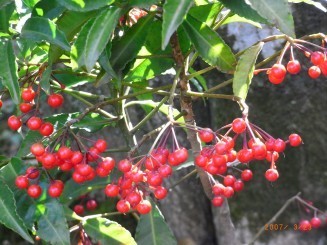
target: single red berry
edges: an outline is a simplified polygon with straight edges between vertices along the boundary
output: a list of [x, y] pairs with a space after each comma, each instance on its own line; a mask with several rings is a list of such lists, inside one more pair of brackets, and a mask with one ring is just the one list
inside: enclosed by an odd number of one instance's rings
[[42, 157], [42, 162], [43, 166], [49, 169], [50, 169], [55, 166], [56, 162], [56, 158], [54, 154], [49, 153], [45, 153]]
[[104, 152], [107, 148], [107, 144], [105, 140], [101, 139], [98, 139], [95, 144], [94, 147], [98, 149], [100, 153]]
[[287, 70], [289, 73], [294, 75], [299, 73], [301, 70], [301, 65], [299, 61], [297, 60], [290, 60], [287, 65]]
[[310, 59], [313, 64], [318, 66], [319, 65], [324, 62], [325, 58], [325, 56], [322, 52], [318, 51], [316, 51], [312, 53]]
[[244, 188], [244, 184], [242, 180], [236, 180], [233, 185], [233, 187], [234, 191], [239, 192], [243, 190]]
[[109, 197], [114, 197], [118, 195], [119, 193], [119, 186], [117, 185], [112, 184], [108, 184], [105, 189], [105, 194]]
[[272, 182], [276, 181], [279, 177], [279, 173], [278, 172], [276, 169], [268, 169], [265, 174], [265, 177], [268, 181]]
[[72, 170], [74, 166], [71, 162], [67, 161], [63, 161], [65, 162], [59, 165], [61, 166], [59, 166], [61, 171], [67, 172], [71, 170], [71, 168]]
[[82, 162], [83, 158], [84, 157], [82, 152], [78, 151], [74, 151], [72, 154], [72, 155], [70, 159], [71, 163], [74, 165], [76, 165]]
[[160, 200], [165, 198], [166, 197], [168, 192], [167, 189], [161, 186], [160, 186], [156, 187], [156, 188], [154, 192], [154, 196], [158, 199]]
[[58, 150], [57, 153], [58, 157], [63, 160], [67, 160], [71, 158], [73, 154], [73, 153], [69, 147], [65, 146], [61, 146]]
[[100, 156], [100, 152], [97, 148], [93, 147], [90, 147], [88, 151], [87, 157], [88, 161], [92, 162], [97, 160]]
[[268, 141], [267, 139], [265, 143], [267, 151], [273, 151], [274, 150], [275, 140], [274, 138], [269, 138]]
[[165, 178], [171, 175], [172, 174], [172, 170], [171, 166], [167, 165], [161, 165], [163, 166], [159, 167], [158, 171], [161, 177]]
[[17, 176], [15, 180], [15, 184], [17, 188], [22, 189], [24, 189], [28, 187], [29, 183], [29, 181], [27, 177], [22, 175], [18, 176]]
[[81, 183], [85, 182], [86, 180], [85, 176], [82, 175], [76, 171], [74, 171], [72, 175], [72, 178], [75, 182], [80, 184]]
[[151, 203], [147, 200], [143, 200], [136, 206], [136, 210], [141, 214], [146, 214], [150, 212], [152, 208], [152, 207]]
[[30, 185], [27, 190], [27, 194], [31, 197], [33, 198], [37, 198], [40, 197], [41, 193], [42, 195], [42, 189], [39, 185], [33, 184], [34, 185]]
[[247, 169], [246, 169], [242, 171], [241, 175], [241, 179], [244, 181], [249, 181], [253, 178], [253, 174], [251, 170]]
[[251, 147], [253, 155], [254, 158], [258, 160], [262, 160], [266, 158], [267, 152], [267, 150], [265, 144], [261, 142], [257, 142], [253, 143]]
[[284, 151], [286, 146], [285, 140], [284, 142], [282, 139], [276, 139], [274, 142], [274, 146], [273, 150], [279, 153]]
[[237, 154], [235, 150], [230, 150], [232, 151], [227, 152], [227, 162], [232, 162], [236, 160], [237, 156]]
[[241, 149], [237, 154], [237, 159], [242, 163], [246, 163], [252, 160], [253, 160], [253, 153], [251, 149]]
[[59, 180], [57, 180], [53, 181], [49, 186], [48, 189], [48, 193], [50, 197], [56, 198], [60, 196], [62, 194], [64, 186], [63, 182]]
[[308, 71], [308, 74], [312, 79], [316, 79], [321, 75], [321, 71], [319, 67], [317, 66], [311, 66]]
[[214, 134], [212, 130], [209, 128], [205, 128], [201, 130], [198, 133], [200, 140], [206, 143], [207, 143], [211, 142], [214, 138]]
[[219, 196], [217, 195], [222, 195], [224, 194], [225, 186], [219, 183], [215, 184], [212, 188], [212, 191], [214, 195]]
[[235, 145], [235, 142], [233, 138], [228, 136], [224, 136], [222, 139], [222, 141], [226, 143], [226, 149], [229, 151], [233, 149]]
[[224, 181], [223, 181], [225, 186], [233, 186], [233, 185], [236, 180], [236, 178], [232, 175], [228, 175], [224, 177]]
[[218, 207], [222, 206], [223, 202], [224, 202], [224, 198], [220, 196], [217, 196], [213, 198], [212, 201], [212, 205], [216, 207]]
[[289, 142], [291, 146], [296, 147], [300, 145], [301, 145], [302, 141], [301, 137], [297, 134], [291, 134], [289, 137]]
[[218, 167], [215, 165], [211, 163], [210, 163], [206, 165], [205, 171], [206, 171], [212, 175], [217, 175], [219, 172], [219, 167]]
[[245, 121], [241, 118], [237, 118], [233, 120], [232, 125], [232, 129], [235, 133], [239, 134], [244, 132], [245, 131], [247, 126], [246, 125]]
[[98, 205], [96, 201], [92, 199], [90, 200], [88, 200], [86, 204], [86, 208], [89, 210], [95, 210], [96, 209]]
[[225, 154], [228, 150], [228, 146], [226, 142], [222, 141], [220, 141], [216, 143], [215, 148], [215, 153], [221, 155]]
[[63, 104], [64, 100], [63, 96], [60, 94], [51, 94], [50, 96], [49, 94], [48, 101], [47, 100], [48, 104], [48, 105], [54, 108], [58, 108], [59, 107]]
[[277, 79], [281, 79], [285, 77], [286, 73], [286, 69], [284, 65], [280, 64], [274, 64], [270, 70], [269, 71], [269, 75], [270, 75], [276, 78]]
[[216, 155], [216, 154], [212, 156], [212, 160], [213, 164], [217, 167], [224, 165], [226, 165], [228, 159], [227, 155]]
[[31, 111], [32, 107], [32, 104], [28, 103], [21, 103], [19, 106], [20, 111], [23, 113], [29, 113], [27, 112]]
[[44, 154], [45, 153], [45, 149], [42, 143], [33, 143], [35, 144], [31, 145], [30, 149], [31, 153], [35, 156], [40, 156]]
[[26, 172], [26, 176], [30, 179], [35, 179], [39, 177], [40, 173], [40, 172], [36, 167], [30, 166], [32, 167], [27, 168]]
[[234, 194], [234, 189], [232, 187], [228, 186], [226, 188], [225, 186], [224, 192], [224, 196], [227, 198], [229, 198], [233, 196]]
[[83, 163], [81, 164], [79, 164], [75, 166], [75, 171], [81, 175], [85, 177], [89, 175], [92, 171], [93, 169], [90, 165]]
[[[140, 171], [133, 172], [132, 179], [132, 181], [136, 183], [141, 182], [143, 182], [144, 178], [144, 174], [143, 171], [139, 170]], [[169, 165], [164, 165], [167, 166]]]
[[141, 202], [142, 198], [140, 194], [137, 192], [133, 191], [131, 192], [127, 195], [125, 199], [127, 200], [125, 201], [128, 201], [132, 207], [136, 206], [137, 205]]
[[40, 134], [43, 136], [49, 136], [53, 133], [54, 129], [54, 128], [53, 124], [49, 122], [46, 122], [42, 124], [39, 130]]
[[10, 128], [15, 131], [19, 129], [21, 127], [22, 123], [21, 119], [14, 115], [10, 116], [8, 119], [8, 123], [7, 121], [9, 128]]
[[28, 119], [27, 123], [27, 127], [31, 130], [37, 130], [41, 127], [42, 123], [42, 119], [38, 117], [32, 116], [34, 117], [30, 117], [32, 118]]
[[312, 228], [311, 223], [307, 220], [302, 220], [301, 222], [300, 220], [299, 226], [299, 230], [303, 232], [306, 232], [311, 230]]
[[101, 167], [109, 171], [110, 171], [114, 168], [115, 164], [115, 160], [113, 158], [109, 157], [105, 157], [104, 159], [103, 157], [103, 161], [99, 163], [99, 167]]
[[28, 87], [30, 88], [26, 88], [22, 90], [22, 94], [21, 95], [22, 99], [26, 102], [30, 102], [34, 100], [32, 99], [34, 99], [36, 94], [35, 95], [35, 91], [31, 88], [33, 87]]
[[75, 205], [73, 209], [76, 214], [80, 215], [84, 213], [84, 207], [80, 204], [76, 204], [78, 205]]
[[180, 164], [184, 162], [188, 159], [188, 153], [187, 149], [182, 147], [182, 148], [175, 150], [173, 153], [179, 165]]
[[163, 179], [160, 174], [155, 173], [155, 174], [150, 173], [147, 178], [147, 181], [150, 186], [160, 186], [162, 184], [163, 180]]
[[320, 221], [322, 220], [317, 217], [313, 217], [310, 221], [311, 226], [314, 228], [319, 228], [320, 227], [322, 222]]
[[146, 157], [145, 163], [144, 164], [146, 169], [151, 171], [156, 170], [158, 169], [160, 165], [159, 164], [154, 158], [150, 157]]
[[110, 170], [107, 170], [99, 166], [97, 167], [96, 168], [96, 172], [97, 176], [102, 177], [102, 178], [106, 177], [110, 174]]
[[325, 76], [327, 76], [327, 60], [326, 60], [320, 64], [319, 67], [321, 71], [321, 73]]
[[131, 170], [132, 166], [132, 164], [129, 160], [125, 159], [121, 160], [118, 164], [118, 168], [120, 171], [125, 173]]
[[285, 77], [279, 78], [274, 77], [270, 72], [268, 75], [268, 79], [271, 83], [276, 85], [281, 83], [283, 82]]
[[119, 200], [121, 201], [118, 201], [116, 205], [116, 209], [121, 213], [127, 213], [130, 209], [130, 203], [128, 201], [124, 200]]

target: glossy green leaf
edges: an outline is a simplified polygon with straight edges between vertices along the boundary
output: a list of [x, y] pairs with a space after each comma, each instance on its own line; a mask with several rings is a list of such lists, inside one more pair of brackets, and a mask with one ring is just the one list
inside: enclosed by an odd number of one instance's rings
[[0, 60], [1, 58], [0, 67], [0, 80], [7, 89], [9, 90], [11, 97], [15, 104], [19, 104], [20, 100], [20, 89], [18, 79], [17, 70], [17, 66], [15, 58], [15, 56], [13, 48], [11, 41], [0, 41]]
[[288, 35], [288, 36], [295, 37], [294, 23], [292, 14], [291, 13], [291, 9], [287, 1], [288, 0], [278, 0], [280, 1], [272, 0], [263, 0], [259, 1], [255, 0], [248, 0], [248, 3], [249, 1], [251, 7], [259, 14], [263, 17], [267, 19], [270, 23], [277, 27], [280, 31]]
[[135, 239], [137, 244], [156, 245], [178, 245], [176, 240], [164, 219], [163, 215], [155, 204], [151, 201], [152, 207], [152, 211], [148, 214], [141, 216], [137, 226], [136, 231]]
[[115, 1], [113, 0], [76, 0], [72, 1], [62, 0], [56, 0], [57, 2], [66, 8], [73, 11], [82, 12], [86, 12], [92, 10], [98, 9], [103, 7], [109, 5]]
[[184, 21], [183, 26], [187, 34], [202, 58], [210, 65], [215, 66], [222, 71], [229, 71], [234, 70], [234, 65], [236, 61], [234, 55], [229, 47], [219, 35], [205, 24], [195, 19], [191, 16], [188, 16], [186, 20]]
[[[118, 77], [112, 66], [110, 62], [111, 52], [112, 44], [110, 41], [101, 55], [99, 59], [99, 63], [101, 66], [109, 76], [108, 79], [109, 80], [112, 78], [118, 78]], [[98, 87], [101, 84], [97, 84]]]
[[50, 66], [52, 65], [48, 66], [42, 74], [40, 81], [41, 88], [48, 94], [50, 93], [50, 78], [52, 71], [52, 67]]
[[9, 4], [14, 2], [14, 0], [0, 0], [0, 8], [2, 8]]
[[32, 17], [36, 17], [37, 16], [46, 18], [51, 19], [57, 18], [58, 16], [64, 12], [65, 8], [57, 3], [56, 1], [42, 0], [40, 0], [34, 7], [32, 13]]
[[22, 29], [21, 33], [21, 37], [23, 38], [30, 39], [36, 41], [47, 41], [50, 43], [57, 45], [63, 49], [68, 51], [69, 49], [70, 51], [70, 46], [68, 42], [64, 33], [60, 30], [59, 30], [54, 22], [48, 19], [41, 17], [33, 17], [28, 19]]
[[87, 219], [83, 225], [85, 231], [89, 236], [97, 241], [101, 242], [102, 244], [119, 245], [125, 244], [128, 245], [136, 245], [136, 243], [131, 235], [129, 231], [124, 228], [119, 224], [117, 222], [111, 221], [105, 218], [97, 218], [93, 219]]
[[169, 42], [170, 38], [172, 35], [183, 21], [184, 18], [193, 4], [193, 0], [182, 0], [178, 1], [172, 0], [167, 0], [164, 5], [163, 8], [163, 15], [162, 36], [162, 49], [166, 49], [165, 48]]
[[70, 56], [72, 69], [75, 70], [80, 67], [85, 66], [86, 63], [85, 54], [86, 41], [91, 27], [93, 24], [95, 19], [93, 18], [89, 20], [88, 20], [82, 28], [77, 37], [73, 45], [72, 46]]
[[233, 80], [233, 91], [234, 95], [240, 97], [244, 99], [246, 99], [247, 95], [253, 76], [253, 72], [255, 68], [255, 64], [258, 56], [264, 44], [265, 43], [261, 42], [249, 48], [241, 55], [237, 65]]
[[295, 3], [304, 3], [315, 6], [317, 8], [323, 11], [323, 12], [327, 12], [327, 9], [319, 2], [318, 2], [311, 0], [288, 0], [288, 2]]
[[129, 0], [128, 2], [128, 6], [132, 7], [136, 7], [143, 8], [150, 7], [152, 5], [156, 4], [161, 1], [159, 0]]
[[[207, 90], [208, 89], [207, 84], [207, 82], [205, 78], [201, 75], [197, 75], [196, 77], [195, 75], [196, 80], [200, 83], [204, 90]], [[189, 67], [189, 72], [192, 73], [197, 72], [191, 67]]]
[[101, 14], [97, 16], [93, 24], [89, 30], [89, 34], [86, 41], [85, 50], [85, 59], [87, 60], [86, 67], [89, 72], [91, 70], [109, 41], [114, 30], [118, 22], [121, 12], [121, 8], [111, 7], [101, 13]]
[[144, 43], [152, 21], [154, 16], [153, 14], [148, 14], [146, 17], [142, 18], [134, 25], [128, 30], [126, 32], [121, 38], [113, 41], [112, 45], [110, 62], [116, 72], [123, 70], [128, 63], [129, 62], [134, 59]]
[[13, 3], [11, 3], [0, 9], [0, 32], [7, 33], [9, 32], [9, 26], [10, 26], [9, 22], [10, 18], [13, 13], [15, 9], [15, 4]]
[[69, 245], [70, 243], [69, 231], [66, 220], [63, 208], [61, 204], [55, 198], [45, 203], [45, 211], [38, 221], [38, 225], [37, 234], [43, 240], [52, 244]]
[[61, 74], [54, 74], [54, 77], [57, 79], [64, 85], [68, 88], [71, 88], [83, 85], [87, 83], [94, 82], [95, 82], [95, 77], [93, 76], [89, 76], [85, 74], [85, 75], [73, 73], [70, 71], [66, 69], [64, 69]]
[[247, 23], [252, 25], [258, 28], [262, 28], [261, 24], [258, 22], [253, 21], [249, 19], [247, 19], [236, 14], [232, 15], [232, 16], [227, 18], [222, 24], [223, 25], [230, 24], [228, 23], [240, 22]]
[[197, 6], [192, 7], [189, 11], [189, 15], [190, 15], [195, 18], [202, 22], [204, 22], [209, 26], [211, 26], [215, 20], [215, 19], [220, 11], [221, 11], [223, 7], [221, 3], [217, 3], [213, 4], [209, 4]]
[[14, 194], [6, 184], [1, 180], [0, 181], [0, 208], [1, 212], [0, 219], [0, 223], [4, 224], [7, 227], [11, 229], [16, 232], [26, 240], [30, 242], [30, 243], [34, 243], [26, 228], [22, 219], [18, 214], [16, 211], [17, 207], [16, 208], [16, 203], [14, 198]]
[[38, 0], [22, 0], [23, 3], [27, 8], [32, 9], [33, 9], [33, 7], [40, 1]]
[[103, 178], [98, 177], [90, 181], [89, 181], [83, 184], [78, 184], [72, 179], [68, 180], [65, 184], [65, 187], [60, 199], [64, 203], [68, 203], [68, 204], [75, 200], [76, 198], [85, 194], [91, 191], [99, 189], [103, 189], [109, 182], [110, 184], [110, 176]]
[[246, 0], [218, 0], [223, 3], [223, 5], [230, 9], [233, 13], [237, 14], [240, 16], [253, 21], [261, 23], [268, 23], [266, 19], [261, 16], [253, 9], [246, 3]]

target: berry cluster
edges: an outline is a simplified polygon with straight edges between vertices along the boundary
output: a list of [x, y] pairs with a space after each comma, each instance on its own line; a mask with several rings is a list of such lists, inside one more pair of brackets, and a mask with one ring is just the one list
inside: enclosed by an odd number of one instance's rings
[[[198, 134], [201, 141], [208, 143], [212, 142], [215, 144], [204, 147], [200, 153], [195, 158], [195, 164], [210, 174], [220, 176], [223, 180], [223, 184], [218, 183], [214, 179], [212, 190], [214, 197], [212, 201], [215, 206], [221, 206], [223, 202], [223, 197], [229, 198], [233, 196], [234, 192], [238, 192], [243, 190], [244, 185], [243, 181], [250, 181], [253, 176], [252, 171], [248, 169], [242, 171], [234, 167], [235, 163], [246, 164], [254, 160], [265, 160], [270, 162], [270, 167], [265, 173], [265, 178], [269, 181], [273, 182], [277, 180], [279, 176], [276, 165], [279, 154], [285, 150], [286, 144], [293, 146], [299, 146], [302, 142], [301, 137], [296, 134], [291, 134], [288, 140], [276, 139], [257, 126], [249, 122], [247, 117], [234, 119], [232, 123], [223, 127], [215, 132], [208, 128], [199, 130]], [[239, 179], [232, 175], [222, 176], [227, 173], [228, 167], [239, 170], [241, 174]], [[236, 142], [238, 137], [242, 137], [242, 148], [237, 151], [235, 150]], [[223, 136], [219, 133], [223, 130], [228, 130]], [[233, 137], [229, 136], [234, 133]]]
[[[109, 197], [114, 197], [119, 196], [120, 199], [117, 204], [116, 207], [119, 212], [124, 213], [128, 212], [132, 208], [141, 214], [145, 214], [151, 211], [151, 203], [145, 198], [152, 193], [158, 200], [165, 198], [168, 192], [166, 188], [162, 186], [163, 180], [171, 175], [173, 171], [172, 167], [180, 165], [188, 159], [188, 151], [184, 148], [179, 146], [174, 132], [174, 128], [170, 127], [166, 131], [162, 139], [158, 144], [157, 148], [150, 151], [150, 153], [134, 163], [134, 160], [129, 158], [121, 160], [118, 164], [118, 169], [123, 174], [116, 182], [108, 184], [105, 189], [105, 194]], [[167, 148], [167, 138], [172, 134], [173, 138], [173, 147], [170, 152]]]
[[[98, 206], [98, 205], [97, 201], [93, 199], [90, 199], [86, 201], [85, 206], [87, 210], [91, 211], [95, 210]], [[80, 215], [84, 214], [85, 210], [84, 205], [82, 203], [74, 205], [73, 209], [76, 214]], [[84, 202], [84, 196], [83, 196], [79, 198], [83, 200], [80, 201]]]

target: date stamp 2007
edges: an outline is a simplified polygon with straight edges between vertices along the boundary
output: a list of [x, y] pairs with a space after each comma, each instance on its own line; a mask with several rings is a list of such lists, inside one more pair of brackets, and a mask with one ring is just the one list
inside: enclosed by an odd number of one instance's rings
[[282, 231], [291, 229], [295, 231], [299, 230], [304, 231], [309, 231], [313, 228], [311, 226], [307, 227], [302, 227], [298, 224], [290, 225], [286, 224], [282, 224], [273, 223], [269, 224], [265, 224], [264, 230], [267, 231]]

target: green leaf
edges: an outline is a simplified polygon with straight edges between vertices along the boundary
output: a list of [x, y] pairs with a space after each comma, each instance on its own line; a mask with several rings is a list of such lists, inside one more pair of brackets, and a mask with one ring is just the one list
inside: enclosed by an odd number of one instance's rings
[[111, 221], [105, 218], [97, 218], [93, 219], [87, 219], [83, 226], [87, 234], [94, 239], [102, 243], [102, 244], [119, 245], [123, 244], [130, 245], [136, 244], [136, 243], [128, 230], [127, 230], [117, 223], [118, 222]]
[[39, 0], [22, 0], [25, 6], [30, 9], [34, 9], [32, 8], [37, 4]]
[[199, 53], [202, 58], [210, 65], [215, 66], [222, 71], [229, 71], [234, 70], [234, 64], [236, 61], [234, 55], [229, 47], [217, 33], [210, 28], [205, 24], [195, 19], [191, 16], [187, 16], [187, 19], [184, 21], [183, 26], [192, 43], [194, 44], [195, 48]]
[[70, 46], [68, 42], [64, 33], [60, 30], [59, 30], [54, 22], [48, 19], [41, 17], [33, 17], [28, 19], [22, 29], [21, 33], [21, 37], [23, 38], [30, 39], [36, 41], [47, 41], [50, 43], [57, 45], [63, 49], [68, 51], [70, 50]]
[[50, 66], [52, 65], [48, 66], [42, 74], [42, 76], [40, 82], [41, 87], [46, 93], [47, 94], [51, 93], [50, 92], [50, 78], [52, 71], [52, 67]]
[[15, 56], [12, 44], [10, 41], [0, 41], [0, 57], [1, 61], [0, 66], [0, 79], [4, 86], [9, 90], [11, 97], [15, 104], [19, 104], [20, 100], [20, 89], [18, 79], [17, 70], [17, 66], [15, 58]]
[[86, 40], [85, 51], [85, 59], [87, 60], [86, 67], [89, 72], [91, 70], [109, 41], [114, 30], [116, 26], [121, 13], [121, 8], [111, 7], [106, 10], [102, 12], [99, 16], [97, 16], [93, 24], [89, 30], [89, 34]]
[[204, 22], [209, 26], [211, 26], [215, 20], [215, 19], [220, 11], [221, 11], [223, 7], [221, 3], [217, 3], [213, 4], [207, 4], [205, 5], [195, 6], [190, 9], [188, 14], [202, 22]]
[[65, 183], [65, 187], [60, 199], [63, 203], [67, 203], [70, 204], [74, 199], [91, 191], [104, 188], [109, 182], [110, 184], [110, 176], [103, 178], [98, 177], [90, 181], [89, 181], [84, 184], [78, 184], [72, 179], [71, 179], [66, 182]]
[[145, 8], [158, 3], [160, 1], [158, 0], [132, 0], [128, 1], [128, 6], [133, 7]]
[[228, 23], [240, 22], [247, 23], [252, 25], [258, 28], [262, 28], [261, 24], [258, 22], [253, 21], [249, 19], [247, 19], [236, 14], [235, 14], [232, 16], [227, 18], [222, 24], [223, 25], [230, 24]]
[[233, 91], [234, 95], [240, 97], [244, 99], [246, 99], [249, 88], [250, 85], [253, 77], [253, 72], [255, 68], [255, 64], [258, 56], [264, 44], [265, 43], [261, 42], [249, 48], [241, 55], [237, 65], [233, 80]]
[[56, 0], [57, 2], [66, 8], [73, 11], [82, 12], [86, 12], [92, 10], [98, 9], [103, 7], [109, 5], [115, 1], [113, 0], [75, 0], [71, 1], [63, 0]]
[[162, 49], [166, 49], [165, 48], [169, 42], [170, 38], [172, 35], [177, 29], [181, 23], [182, 23], [185, 16], [193, 4], [193, 0], [182, 0], [178, 1], [172, 0], [167, 0], [164, 5], [163, 8], [163, 15], [162, 36]]
[[246, 3], [246, 0], [220, 0], [218, 1], [222, 2], [225, 7], [229, 8], [232, 12], [237, 14], [240, 16], [253, 21], [261, 23], [267, 23], [267, 21], [266, 19], [262, 17]]
[[1, 180], [0, 183], [0, 207], [1, 213], [0, 218], [0, 222], [17, 233], [30, 243], [34, 243], [33, 239], [32, 239], [27, 230], [22, 219], [18, 214], [16, 211], [17, 207], [16, 208], [16, 203], [14, 198], [14, 194], [6, 184]]
[[15, 9], [15, 4], [13, 3], [11, 3], [0, 9], [0, 32], [7, 33], [9, 33], [9, 29], [10, 25], [9, 22], [10, 18], [13, 13]]
[[294, 23], [290, 7], [287, 1], [288, 0], [278, 0], [280, 1], [272, 0], [263, 0], [259, 1], [255, 0], [248, 0], [248, 1], [253, 9], [259, 13], [262, 17], [266, 18], [269, 22], [275, 26], [282, 32], [289, 36], [294, 37], [295, 37]]
[[89, 20], [88, 20], [82, 28], [77, 37], [73, 45], [72, 46], [70, 56], [72, 69], [75, 70], [83, 66], [85, 66], [86, 62], [85, 56], [85, 52], [86, 40], [89, 34], [91, 26], [93, 25], [95, 19], [93, 18]]
[[14, 2], [14, 0], [0, 0], [0, 8], [2, 8], [9, 4]]
[[142, 244], [151, 245], [172, 245], [177, 244], [176, 240], [164, 219], [163, 215], [155, 204], [151, 201], [152, 207], [152, 211], [148, 214], [142, 215], [138, 223], [136, 230], [135, 241], [136, 239], [137, 244], [144, 245]]
[[[196, 80], [200, 83], [203, 88], [202, 90], [203, 92], [203, 89], [206, 90], [208, 89], [207, 84], [207, 82], [205, 78], [201, 75], [197, 75], [196, 77], [195, 75]], [[196, 72], [196, 70], [195, 70], [191, 67], [189, 67], [189, 72], [192, 73]]]
[[70, 241], [69, 232], [64, 212], [62, 205], [55, 199], [50, 200], [50, 201], [45, 203], [45, 211], [38, 221], [38, 225], [37, 234], [42, 239], [52, 244], [60, 244], [65, 245], [65, 244], [69, 245]]
[[[57, 79], [64, 85], [68, 88], [76, 87], [88, 83], [93, 82], [95, 81], [95, 77], [91, 76], [73, 73], [71, 71], [63, 70], [62, 69], [63, 73], [59, 74], [54, 74], [54, 77]], [[67, 73], [63, 72], [66, 71], [67, 71]]]
[[327, 12], [327, 10], [320, 2], [316, 2], [311, 0], [288, 0], [288, 2], [295, 3], [304, 3], [315, 6], [317, 8], [323, 11], [323, 12]]
[[54, 19], [64, 12], [65, 8], [60, 5], [55, 1], [43, 0], [42, 0], [36, 4], [33, 9], [32, 13], [32, 17], [36, 17], [37, 16], [46, 18], [50, 19]]
[[134, 59], [144, 43], [146, 39], [146, 37], [151, 25], [150, 25], [154, 17], [154, 14], [148, 14], [146, 17], [142, 18], [134, 25], [119, 39], [113, 41], [112, 45], [110, 62], [116, 72], [123, 70], [128, 63], [129, 62]]
[[111, 78], [118, 78], [118, 77], [111, 64], [110, 63], [111, 52], [112, 44], [113, 43], [109, 42], [106, 47], [102, 54], [101, 55], [99, 61], [99, 63], [101, 66], [106, 72], [109, 76], [109, 77], [108, 81]]

